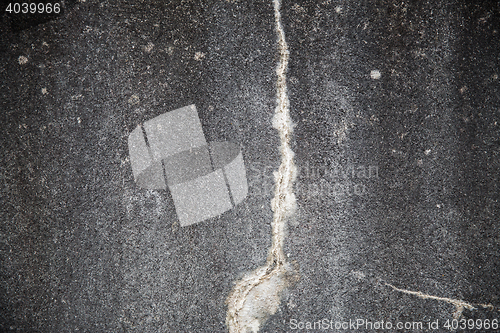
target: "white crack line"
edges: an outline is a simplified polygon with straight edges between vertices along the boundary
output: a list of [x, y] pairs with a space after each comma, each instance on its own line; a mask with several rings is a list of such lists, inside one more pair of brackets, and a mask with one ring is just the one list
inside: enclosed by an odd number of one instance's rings
[[456, 311], [452, 314], [455, 319], [459, 319], [463, 313], [464, 309], [472, 310], [477, 309], [473, 305], [462, 300], [453, 299], [449, 298], [434, 296], [426, 294], [419, 292], [408, 290], [398, 288], [390, 284], [385, 283], [385, 285], [392, 288], [393, 290], [408, 294], [417, 296], [423, 299], [431, 299], [448, 303], [453, 305], [456, 307]]
[[278, 309], [282, 292], [297, 276], [286, 259], [283, 249], [287, 219], [296, 211], [296, 200], [293, 190], [293, 183], [296, 177], [296, 168], [293, 160], [294, 154], [289, 144], [293, 129], [293, 124], [290, 116], [286, 80], [289, 53], [281, 20], [280, 5], [280, 0], [273, 0], [275, 17], [275, 24], [278, 40], [279, 61], [276, 69], [277, 79], [276, 93], [277, 103], [273, 120], [273, 127], [278, 129], [280, 140], [281, 163], [278, 172], [275, 172], [275, 195], [271, 202], [273, 212], [272, 231], [272, 243], [265, 265], [248, 274], [235, 284], [226, 301], [228, 308], [226, 322], [230, 333], [237, 333], [258, 332], [261, 326], [269, 316], [274, 314]]
[[492, 305], [491, 303], [486, 304], [482, 303], [478, 303], [468, 302], [461, 300], [443, 297], [436, 296], [423, 293], [419, 291], [415, 291], [404, 289], [399, 288], [393, 285], [386, 282], [382, 279], [378, 277], [371, 278], [367, 278], [363, 272], [357, 271], [353, 271], [350, 273], [359, 279], [359, 280], [363, 280], [373, 285], [384, 285], [391, 288], [392, 290], [400, 292], [407, 294], [416, 296], [422, 299], [428, 299], [445, 302], [451, 304], [455, 306], [456, 310], [453, 314], [454, 319], [460, 319], [465, 309], [472, 311], [481, 308], [491, 311], [496, 311], [500, 312], [500, 307]]

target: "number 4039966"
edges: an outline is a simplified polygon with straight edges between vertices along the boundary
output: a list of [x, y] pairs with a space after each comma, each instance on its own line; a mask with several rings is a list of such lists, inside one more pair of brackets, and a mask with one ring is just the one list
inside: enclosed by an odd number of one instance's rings
[[6, 8], [6, 12], [10, 13], [19, 14], [21, 13], [26, 14], [30, 13], [33, 14], [37, 13], [40, 14], [45, 13], [49, 14], [53, 13], [58, 14], [61, 10], [60, 3], [45, 3], [47, 4], [41, 3], [9, 3]]

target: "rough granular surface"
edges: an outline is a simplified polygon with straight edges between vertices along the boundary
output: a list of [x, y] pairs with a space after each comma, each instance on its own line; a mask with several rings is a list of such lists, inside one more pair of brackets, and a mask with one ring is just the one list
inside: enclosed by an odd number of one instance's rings
[[[450, 330], [494, 332], [499, 319], [500, 185], [500, 8], [497, 1], [451, 1], [427, 2], [326, 0], [322, 1], [112, 1], [81, 0], [60, 2], [60, 12], [47, 14], [47, 6], [5, 4], [0, 15], [0, 182], [0, 332], [230, 332], [233, 318], [241, 328], [232, 332], [396, 331], [437, 332]], [[140, 125], [159, 116], [195, 104], [205, 142], [228, 142], [236, 153], [238, 167], [221, 167], [204, 145], [202, 157], [197, 144], [182, 150], [189, 156], [157, 164], [153, 174], [166, 184], [162, 189], [143, 188], [134, 178], [128, 141], [132, 132], [144, 141], [145, 150], [152, 147]], [[178, 209], [168, 181], [182, 183], [221, 168], [216, 182], [226, 197], [189, 189], [190, 199], [203, 195], [204, 201]], [[174, 138], [173, 124], [161, 122], [163, 127], [147, 128], [152, 137], [188, 142], [186, 130]], [[178, 211], [194, 214], [200, 210], [214, 212], [181, 224]], [[223, 200], [231, 203], [218, 210], [209, 205]], [[192, 168], [194, 176], [182, 172]]]

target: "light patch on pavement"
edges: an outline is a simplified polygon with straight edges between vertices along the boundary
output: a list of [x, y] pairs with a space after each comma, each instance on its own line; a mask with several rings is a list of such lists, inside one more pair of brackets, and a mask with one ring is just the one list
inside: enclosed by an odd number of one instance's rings
[[200, 52], [196, 52], [194, 56], [194, 58], [196, 61], [200, 61], [205, 57], [206, 53]]
[[370, 73], [370, 77], [373, 79], [377, 80], [381, 78], [381, 72], [378, 70], [372, 70]]
[[148, 42], [148, 44], [144, 46], [144, 51], [147, 53], [151, 53], [152, 49], [153, 51], [154, 45], [152, 42]]
[[24, 56], [20, 55], [22, 56], [19, 56], [18, 61], [20, 65], [23, 65], [27, 63], [28, 62], [28, 58]]

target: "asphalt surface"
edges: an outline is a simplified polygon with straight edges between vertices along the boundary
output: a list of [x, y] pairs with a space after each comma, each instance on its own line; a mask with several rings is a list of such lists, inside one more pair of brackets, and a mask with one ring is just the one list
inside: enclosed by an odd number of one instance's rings
[[[127, 1], [65, 2], [59, 15], [2, 14], [0, 39], [1, 162], [0, 257], [0, 332], [226, 332], [226, 299], [236, 279], [264, 264], [271, 241], [273, 173], [279, 165], [279, 138], [271, 122], [274, 114], [277, 54], [272, 1]], [[281, 332], [310, 331], [336, 331], [305, 329], [306, 322], [362, 320], [424, 323], [421, 332], [447, 331], [443, 325], [454, 317], [455, 305], [400, 292], [387, 285], [435, 296], [493, 305], [494, 309], [464, 310], [462, 319], [500, 320], [500, 220], [500, 6], [499, 2], [449, 1], [434, 3], [381, 1], [283, 1], [282, 15], [290, 56], [287, 78], [291, 113], [295, 126], [292, 144], [299, 173], [295, 188], [299, 209], [289, 224], [285, 249], [295, 266], [301, 278], [283, 294], [278, 312], [269, 318], [260, 332]], [[247, 198], [233, 209], [217, 217], [181, 228], [169, 190], [143, 190], [135, 184], [128, 154], [127, 137], [136, 126], [163, 113], [195, 103], [207, 142], [225, 140], [237, 143], [243, 152], [249, 189]], [[440, 329], [434, 330], [427, 325], [438, 320]], [[357, 332], [352, 326], [340, 332]], [[376, 332], [362, 327], [358, 332]]]

